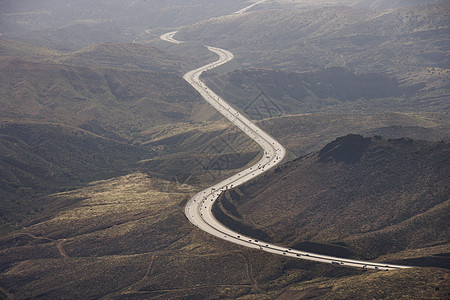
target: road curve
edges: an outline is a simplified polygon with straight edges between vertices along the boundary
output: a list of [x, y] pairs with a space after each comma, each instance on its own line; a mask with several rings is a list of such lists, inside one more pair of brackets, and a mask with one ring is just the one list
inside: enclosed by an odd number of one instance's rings
[[[272, 244], [249, 237], [232, 230], [221, 223], [215, 218], [212, 212], [213, 204], [221, 193], [228, 189], [234, 188], [256, 177], [279, 164], [285, 156], [286, 150], [280, 143], [236, 110], [203, 83], [199, 78], [202, 73], [224, 64], [233, 59], [233, 54], [227, 50], [206, 46], [211, 51], [219, 56], [219, 60], [188, 72], [182, 77], [197, 90], [203, 98], [225, 117], [262, 147], [264, 154], [258, 162], [252, 166], [198, 193], [188, 201], [185, 207], [185, 215], [192, 224], [214, 236], [239, 245], [285, 256], [313, 261], [368, 269], [383, 270], [391, 270], [410, 267], [406, 266], [349, 259], [330, 256], [307, 252]], [[183, 42], [174, 39], [175, 31], [159, 36], [163, 40], [178, 44]]]
[[258, 2], [257, 2], [242, 9], [238, 11], [234, 12], [234, 14], [243, 14], [253, 7], [263, 3], [267, 1], [266, 0], [262, 0]]

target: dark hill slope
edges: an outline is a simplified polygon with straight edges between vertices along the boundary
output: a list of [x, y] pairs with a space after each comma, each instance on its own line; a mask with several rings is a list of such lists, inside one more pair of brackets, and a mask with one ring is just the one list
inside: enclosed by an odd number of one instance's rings
[[[291, 245], [319, 250], [320, 245], [302, 242], [338, 243], [342, 246], [350, 246], [344, 252], [364, 258], [374, 258], [384, 254], [439, 245], [448, 245], [448, 225], [449, 209], [450, 147], [448, 143], [415, 141], [407, 139], [387, 140], [379, 138], [366, 138], [356, 135], [349, 135], [333, 141], [320, 151], [295, 160], [226, 195], [216, 206], [219, 218], [230, 224], [232, 217], [235, 228], [244, 224], [250, 230], [257, 231], [262, 238]], [[222, 214], [218, 208], [227, 209], [228, 219]]]
[[155, 152], [149, 147], [138, 146], [100, 136], [79, 128], [54, 123], [22, 122], [9, 122], [0, 122], [0, 221], [10, 221], [15, 219], [19, 213], [25, 213], [39, 208], [32, 200], [48, 193], [69, 189], [86, 184], [95, 180], [104, 179], [123, 174], [129, 165], [145, 158], [151, 158], [155, 156]]
[[411, 299], [439, 299], [444, 298], [448, 291], [449, 274], [448, 270], [423, 268], [383, 272], [365, 271], [293, 259], [242, 247], [215, 238], [192, 226], [183, 215], [182, 204], [199, 189], [193, 187], [148, 177], [141, 173], [135, 173], [125, 176], [93, 183], [82, 189], [51, 195], [41, 200], [48, 205], [42, 213], [27, 222], [26, 226], [8, 234], [0, 235], [0, 294], [4, 300], [6, 294], [17, 299], [216, 299], [275, 299], [279, 294], [284, 293], [281, 299], [312, 299], [313, 295], [326, 299], [360, 299], [363, 292], [370, 299], [400, 298]]
[[[239, 107], [252, 117], [259, 119], [252, 110], [253, 106], [260, 105], [265, 102], [274, 106], [273, 112], [291, 114], [330, 109], [337, 110], [351, 106], [353, 110], [357, 110], [360, 106], [366, 107], [372, 105], [376, 106], [377, 101], [372, 100], [383, 98], [398, 98], [413, 92], [416, 88], [403, 89], [395, 78], [391, 78], [381, 73], [356, 73], [344, 68], [334, 67], [317, 71], [305, 72], [291, 72], [254, 68], [235, 71], [220, 75], [206, 73], [205, 78], [209, 86]], [[400, 102], [389, 100], [389, 107], [393, 107]], [[269, 117], [267, 114], [260, 117]]]

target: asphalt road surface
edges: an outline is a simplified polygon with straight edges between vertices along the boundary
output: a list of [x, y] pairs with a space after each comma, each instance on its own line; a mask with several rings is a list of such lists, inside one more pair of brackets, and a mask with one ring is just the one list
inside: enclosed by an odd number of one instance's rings
[[[324, 255], [302, 251], [268, 243], [241, 234], [228, 228], [217, 220], [212, 213], [212, 208], [219, 195], [226, 190], [234, 188], [258, 176], [279, 164], [285, 156], [286, 150], [280, 143], [236, 110], [203, 83], [200, 79], [200, 75], [204, 72], [215, 68], [228, 62], [233, 59], [233, 54], [227, 50], [206, 46], [211, 51], [218, 55], [219, 60], [186, 73], [183, 78], [197, 90], [206, 101], [231, 122], [261, 146], [264, 153], [259, 161], [252, 166], [200, 192], [190, 199], [185, 208], [185, 214], [192, 224], [214, 236], [239, 245], [285, 256], [337, 265], [380, 270], [390, 270], [410, 267], [406, 266], [355, 260]], [[178, 44], [183, 42], [174, 39], [175, 31], [161, 35], [160, 39]], [[245, 9], [235, 13], [245, 12]]]

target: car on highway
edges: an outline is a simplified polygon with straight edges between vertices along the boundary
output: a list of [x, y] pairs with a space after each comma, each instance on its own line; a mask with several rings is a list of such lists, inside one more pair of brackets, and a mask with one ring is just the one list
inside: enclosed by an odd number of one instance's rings
[[[208, 88], [200, 79], [200, 75], [207, 70], [213, 69], [232, 59], [233, 54], [225, 50], [212, 47], [208, 47], [209, 50], [219, 55], [219, 60], [215, 62], [187, 73], [182, 77], [191, 85], [204, 97], [206, 101], [227, 118], [252, 139], [260, 145], [263, 149], [260, 161], [243, 172], [229, 178], [229, 180], [237, 185], [241, 184], [266, 171], [265, 168], [269, 169], [282, 161], [286, 153], [285, 149], [264, 131], [260, 132], [254, 124], [244, 116], [240, 116], [238, 112], [232, 108], [222, 99]], [[229, 187], [233, 189], [233, 185], [226, 186], [218, 188], [212, 187], [203, 191], [204, 200], [191, 198], [198, 206], [200, 217], [191, 213], [189, 207], [185, 210], [186, 216], [192, 216], [191, 222], [196, 226], [218, 237], [225, 238], [237, 236], [238, 242], [234, 237], [234, 242], [240, 244], [248, 244], [245, 246], [252, 247], [258, 246], [261, 250], [263, 245], [256, 239], [252, 240], [247, 237], [242, 237], [237, 233], [225, 233], [219, 229], [221, 224], [216, 221], [207, 214], [208, 210], [205, 201], [210, 198], [212, 203], [218, 196], [218, 195]], [[299, 257], [303, 256], [307, 256], [309, 260], [324, 261], [319, 254], [298, 254], [290, 248], [287, 250], [278, 246], [266, 244], [266, 250], [280, 254]], [[387, 270], [395, 267], [386, 265], [375, 266], [374, 264], [370, 263], [359, 262], [360, 267], [381, 270]], [[176, 32], [172, 32], [160, 37], [176, 44], [178, 42], [172, 38]], [[345, 264], [337, 258], [327, 258], [328, 262], [336, 265]], [[206, 209], [205, 216], [204, 219], [202, 212]], [[355, 265], [350, 262], [349, 265]], [[208, 229], [204, 228], [208, 225]]]

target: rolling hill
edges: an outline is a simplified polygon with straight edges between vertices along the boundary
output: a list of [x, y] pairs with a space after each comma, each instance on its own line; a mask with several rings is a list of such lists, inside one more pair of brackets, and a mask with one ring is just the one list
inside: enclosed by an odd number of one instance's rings
[[[227, 15], [251, 3], [243, 0], [93, 1], [26, 0], [0, 2], [0, 246], [0, 299], [70, 298], [89, 299], [360, 299], [362, 294], [368, 298], [444, 298], [449, 296], [449, 160], [448, 2], [417, 0], [336, 0], [331, 8], [328, 0], [270, 0], [242, 15]], [[234, 61], [205, 75], [206, 83], [288, 148], [285, 164], [241, 188], [226, 192], [215, 207], [216, 216], [229, 226], [258, 237], [300, 249], [338, 255], [426, 267], [389, 272], [374, 272], [287, 258], [241, 247], [211, 237], [188, 222], [182, 212], [186, 201], [200, 190], [237, 172], [260, 157], [258, 146], [217, 114], [181, 76], [187, 71], [216, 58], [204, 47], [204, 43], [229, 49], [236, 55]], [[160, 41], [159, 34], [178, 29], [183, 45]], [[403, 7], [419, 3], [423, 7]]]
[[386, 138], [394, 139], [404, 137], [419, 140], [439, 141], [443, 140], [448, 142], [450, 134], [450, 125], [446, 112], [438, 113], [400, 113], [390, 112], [380, 113], [324, 112], [320, 113], [303, 114], [290, 116], [284, 116], [277, 118], [265, 119], [258, 122], [259, 125], [273, 135], [278, 137], [280, 142], [287, 147], [290, 153], [290, 159], [294, 159], [312, 152], [318, 151], [332, 140], [352, 132], [368, 136], [381, 135]]
[[182, 207], [188, 197], [197, 191], [194, 187], [152, 178], [138, 172], [104, 181], [94, 182], [81, 189], [50, 195], [42, 199], [46, 208], [27, 222], [24, 227], [0, 237], [0, 296], [17, 299], [36, 298], [63, 298], [68, 296], [80, 298], [137, 299], [183, 299], [190, 298], [217, 299], [217, 297], [239, 299], [291, 299], [295, 296], [318, 296], [341, 299], [360, 294], [362, 289], [368, 297], [403, 296], [445, 297], [448, 290], [448, 271], [441, 269], [416, 269], [385, 272], [364, 271], [286, 258], [240, 247], [206, 235], [189, 224], [183, 215]]
[[262, 67], [280, 70], [301, 71], [316, 70], [325, 67], [344, 67], [361, 72], [380, 72], [392, 74], [407, 86], [423, 82], [431, 89], [448, 89], [448, 82], [443, 80], [448, 72], [448, 23], [449, 3], [393, 9], [381, 11], [344, 7], [328, 7], [314, 10], [284, 9], [262, 10], [243, 15], [235, 15], [211, 19], [194, 25], [182, 28], [176, 37], [182, 40], [200, 41], [232, 51], [243, 68], [250, 67]]
[[81, 0], [71, 1], [46, 0], [38, 3], [34, 1], [6, 2], [1, 4], [1, 13], [0, 31], [4, 38], [32, 43], [38, 45], [66, 51], [78, 50], [96, 43], [112, 42], [117, 43], [128, 43], [154, 38], [153, 33], [149, 34], [144, 32], [150, 28], [157, 31], [167, 27], [173, 28], [178, 26], [191, 24], [212, 17], [216, 17], [225, 13], [231, 13], [243, 7], [246, 1], [240, 0], [221, 1], [215, 0], [204, 0], [198, 1], [193, 5], [190, 1], [172, 0], [162, 2], [158, 0], [132, 1], [117, 1], [97, 0], [86, 2]]
[[144, 128], [152, 125], [175, 120], [185, 120], [189, 118], [189, 113], [195, 103], [201, 101], [197, 95], [181, 77], [173, 73], [165, 73], [134, 71], [124, 71], [109, 69], [102, 70], [85, 67], [80, 67], [51, 63], [33, 62], [11, 57], [3, 57], [0, 62], [3, 71], [1, 75], [1, 117], [41, 120], [49, 120], [82, 127], [89, 122], [97, 122], [112, 130], [139, 127]]
[[[334, 67], [318, 71], [304, 72], [287, 72], [268, 69], [250, 69], [238, 70], [223, 74], [213, 74], [205, 75], [205, 82], [212, 88], [224, 97], [243, 110], [253, 118], [256, 112], [251, 111], [253, 104], [262, 106], [264, 101], [274, 112], [273, 116], [265, 115], [257, 116], [256, 119], [272, 117], [282, 113], [288, 115], [321, 111], [346, 111], [351, 106], [354, 111], [361, 110], [371, 111], [384, 110], [392, 111], [414, 109], [417, 104], [407, 102], [408, 96], [418, 91], [422, 87], [402, 87], [395, 78], [391, 78], [381, 73], [356, 73], [344, 68]], [[445, 100], [437, 100], [428, 104], [434, 108], [446, 107]], [[391, 102], [390, 106], [386, 107], [385, 104]]]
[[[0, 140], [1, 200], [0, 211], [3, 229], [9, 231], [26, 215], [44, 209], [37, 199], [48, 194], [85, 185], [92, 181], [109, 178], [139, 170], [160, 178], [172, 180], [190, 180], [191, 184], [204, 185], [234, 169], [240, 169], [257, 155], [257, 149], [244, 135], [233, 130], [219, 117], [181, 77], [183, 69], [187, 69], [190, 62], [166, 51], [142, 45], [105, 43], [92, 46], [73, 53], [64, 53], [28, 44], [1, 39], [0, 47], [5, 55], [0, 57], [1, 74], [0, 93]], [[218, 166], [222, 159], [230, 163]]]
[[[299, 249], [318, 251], [369, 259], [377, 258], [382, 255], [401, 252], [407, 250], [438, 247], [436, 251], [448, 251], [448, 218], [449, 192], [447, 183], [449, 176], [449, 144], [442, 142], [427, 142], [402, 139], [363, 138], [359, 135], [347, 135], [328, 144], [319, 151], [294, 160], [282, 166], [254, 181], [224, 195], [214, 208], [217, 217], [224, 223], [260, 235], [261, 239], [281, 243]], [[445, 252], [436, 252], [444, 256], [428, 259], [432, 266], [449, 266]], [[426, 264], [427, 259], [416, 258], [411, 264]]]
[[[200, 98], [177, 73], [163, 68], [174, 63], [177, 68], [183, 65], [178, 57], [147, 46], [105, 44], [86, 49], [76, 54], [64, 54], [47, 48], [1, 39], [2, 54], [0, 58], [1, 74], [0, 92], [1, 186], [1, 219], [5, 226], [15, 223], [23, 213], [28, 213], [43, 208], [35, 205], [34, 201], [43, 195], [84, 185], [94, 180], [104, 179], [128, 173], [131, 165], [143, 160], [153, 158], [158, 155], [150, 146], [140, 145], [140, 132], [162, 124], [192, 121], [192, 111], [202, 103]], [[70, 60], [71, 65], [54, 62], [62, 58]], [[130, 49], [135, 49], [132, 61], [126, 59]], [[110, 53], [99, 61], [100, 52]]]
[[55, 123], [2, 120], [0, 127], [0, 218], [3, 224], [13, 224], [21, 219], [21, 214], [26, 214], [43, 209], [34, 200], [56, 191], [69, 190], [96, 180], [109, 178], [124, 174], [129, 165], [143, 159], [147, 159], [157, 156], [151, 148], [134, 145], [117, 139], [107, 138], [73, 126]]

